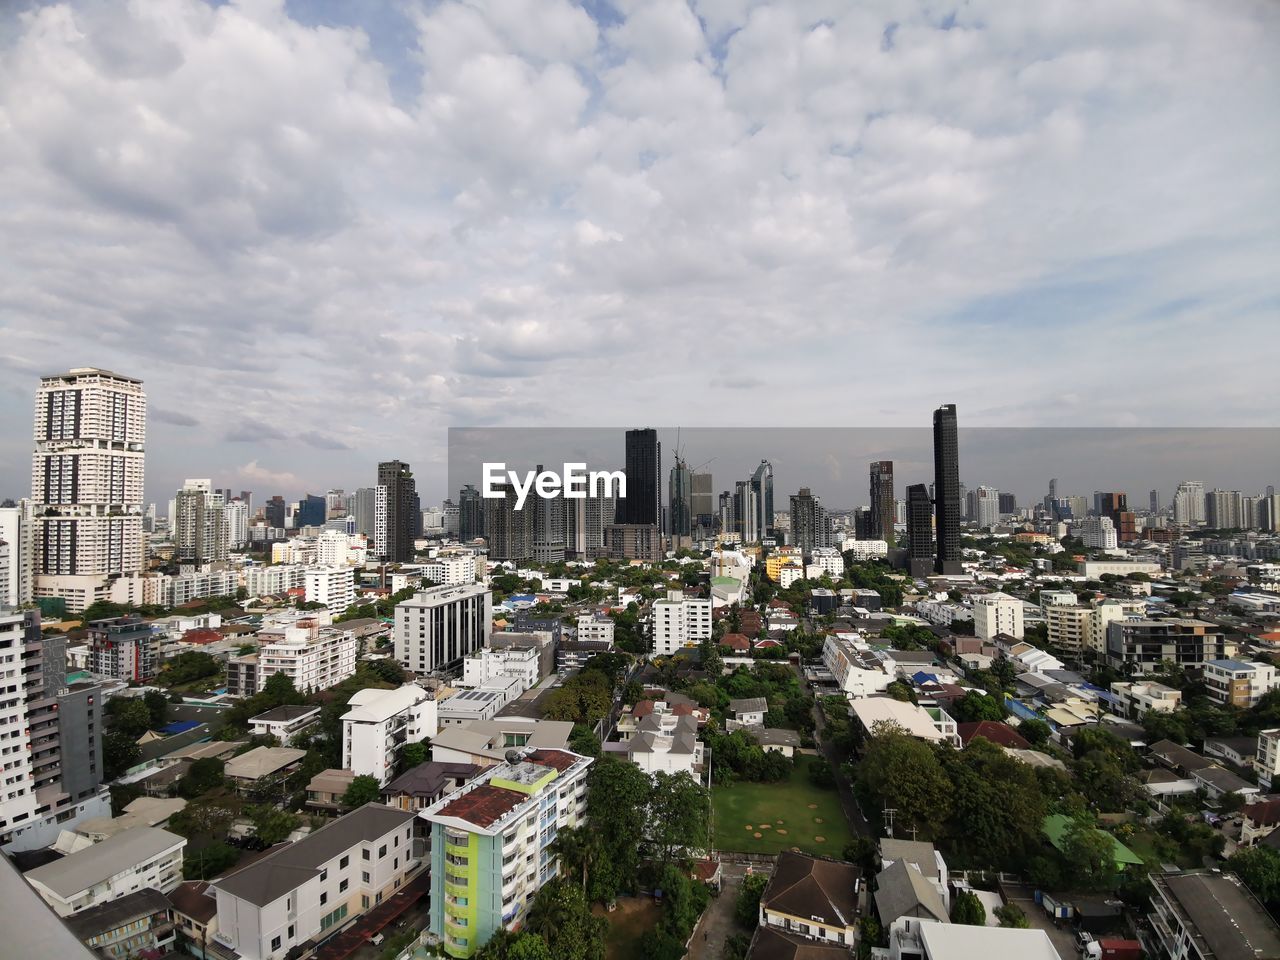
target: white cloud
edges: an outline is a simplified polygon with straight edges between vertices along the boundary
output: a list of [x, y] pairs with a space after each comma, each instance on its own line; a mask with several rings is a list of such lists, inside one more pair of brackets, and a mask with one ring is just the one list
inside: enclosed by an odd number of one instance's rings
[[[618, 22], [601, 26], [568, 0], [443, 2], [414, 12], [398, 55], [355, 26], [302, 24], [278, 1], [137, 0], [129, 4], [52, 4], [24, 11], [0, 30], [0, 320], [9, 375], [92, 362], [143, 376], [165, 418], [152, 425], [150, 476], [156, 497], [189, 471], [213, 475], [253, 448], [260, 484], [366, 483], [379, 456], [434, 461], [448, 423], [793, 422], [788, 407], [742, 400], [778, 381], [812, 409], [863, 422], [926, 423], [928, 408], [945, 399], [975, 412], [1017, 409], [1021, 422], [1267, 422], [1271, 412], [1241, 392], [1271, 375], [1263, 351], [1239, 349], [1275, 326], [1280, 203], [1277, 178], [1280, 12], [1266, 2], [1141, 4], [1135, 0], [966, 4], [948, 24], [931, 4], [713, 0], [621, 4]], [[1149, 368], [1197, 388], [1172, 393], [1130, 373]], [[421, 89], [392, 89], [405, 64], [419, 66]], [[21, 463], [0, 475], [6, 493], [22, 493]], [[193, 452], [188, 418], [209, 434]], [[5, 431], [28, 431], [27, 417], [13, 416]]]

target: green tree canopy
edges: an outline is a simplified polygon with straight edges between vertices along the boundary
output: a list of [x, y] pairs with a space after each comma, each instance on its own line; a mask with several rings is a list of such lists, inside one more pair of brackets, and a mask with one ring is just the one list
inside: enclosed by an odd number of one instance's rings
[[545, 884], [538, 892], [530, 909], [524, 928], [526, 932], [540, 936], [556, 960], [605, 960], [605, 936], [608, 926], [608, 921], [591, 913], [587, 900], [577, 882], [557, 876]]
[[381, 786], [377, 778], [370, 775], [361, 775], [354, 777], [344, 794], [342, 800], [343, 805], [351, 810], [372, 802], [377, 802], [381, 796]]
[[1268, 904], [1280, 904], [1280, 852], [1269, 847], [1255, 846], [1237, 851], [1228, 861], [1228, 866], [1260, 900]]
[[671, 862], [675, 858], [688, 859], [688, 851], [706, 849], [709, 839], [710, 793], [686, 772], [671, 774], [660, 771], [654, 775], [652, 788], [649, 797], [649, 838], [654, 845], [663, 864]]
[[876, 801], [876, 808], [889, 807], [896, 810], [895, 823], [902, 827], [915, 827], [928, 838], [937, 837], [950, 814], [953, 798], [951, 785], [933, 747], [907, 734], [894, 723], [876, 723], [865, 745], [862, 760], [857, 767], [859, 784]]
[[956, 924], [982, 926], [986, 925], [986, 912], [982, 903], [974, 893], [966, 890], [962, 890], [957, 892], [953, 902], [951, 914], [951, 921]]

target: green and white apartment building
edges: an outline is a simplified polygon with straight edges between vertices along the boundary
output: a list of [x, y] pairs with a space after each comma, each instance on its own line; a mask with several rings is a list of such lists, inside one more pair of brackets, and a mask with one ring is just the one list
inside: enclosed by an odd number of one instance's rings
[[493, 766], [462, 788], [422, 811], [420, 816], [431, 824], [431, 932], [439, 936], [449, 957], [471, 958], [499, 927], [519, 928], [539, 888], [557, 874], [558, 864], [548, 848], [561, 828], [578, 826], [585, 818], [588, 769], [593, 759], [560, 749], [512, 750], [506, 762]]

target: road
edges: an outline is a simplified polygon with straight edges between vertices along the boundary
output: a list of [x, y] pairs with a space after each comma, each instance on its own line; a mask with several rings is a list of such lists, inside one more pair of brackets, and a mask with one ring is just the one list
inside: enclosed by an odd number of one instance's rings
[[[746, 871], [746, 864], [722, 862], [722, 889], [719, 895], [711, 900], [694, 931], [687, 956], [688, 960], [719, 960], [729, 935], [739, 931], [734, 918], [735, 905]], [[755, 870], [772, 869], [770, 864], [756, 865]]]

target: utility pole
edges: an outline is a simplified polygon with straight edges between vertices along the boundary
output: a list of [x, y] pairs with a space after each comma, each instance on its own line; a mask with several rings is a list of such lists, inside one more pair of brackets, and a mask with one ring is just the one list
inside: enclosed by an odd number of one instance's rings
[[883, 810], [884, 821], [887, 837], [891, 838], [894, 836], [893, 827], [894, 817], [896, 813], [896, 808], [891, 808], [885, 807]]

